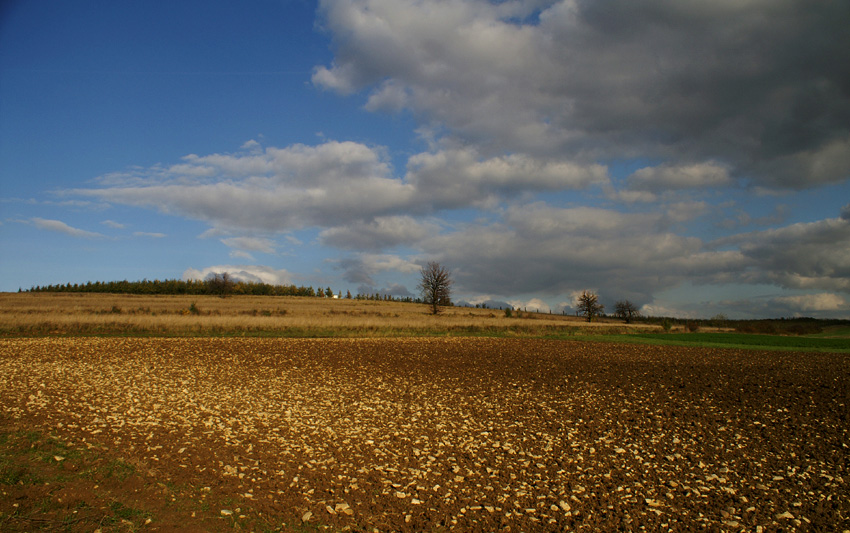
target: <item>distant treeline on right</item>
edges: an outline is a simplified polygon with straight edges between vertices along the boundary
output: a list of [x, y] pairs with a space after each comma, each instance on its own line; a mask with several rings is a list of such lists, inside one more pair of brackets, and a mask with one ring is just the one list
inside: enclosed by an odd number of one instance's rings
[[657, 324], [668, 330], [674, 325], [683, 326], [689, 331], [693, 332], [705, 327], [716, 328], [727, 328], [742, 333], [765, 334], [806, 335], [822, 333], [825, 328], [836, 326], [850, 326], [850, 320], [836, 319], [819, 319], [811, 317], [800, 317], [769, 319], [729, 319], [720, 315], [709, 319], [680, 319], [668, 317], [643, 317], [639, 320], [644, 323]]

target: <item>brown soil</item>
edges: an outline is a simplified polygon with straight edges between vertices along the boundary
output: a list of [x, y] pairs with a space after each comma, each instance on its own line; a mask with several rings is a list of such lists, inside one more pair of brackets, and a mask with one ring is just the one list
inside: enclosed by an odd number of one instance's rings
[[532, 340], [476, 339], [335, 339], [0, 339], [0, 427], [9, 459], [0, 465], [0, 531], [56, 530], [213, 531], [225, 530], [484, 531], [841, 531], [850, 529], [848, 450], [850, 363], [846, 355], [762, 352]]

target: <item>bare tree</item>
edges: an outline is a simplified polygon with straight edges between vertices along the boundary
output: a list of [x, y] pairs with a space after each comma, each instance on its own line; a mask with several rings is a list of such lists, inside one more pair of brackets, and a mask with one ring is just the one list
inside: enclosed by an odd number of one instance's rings
[[632, 319], [639, 316], [639, 312], [636, 306], [628, 300], [625, 300], [616, 302], [615, 307], [615, 315], [623, 319], [627, 324], [631, 322]]
[[450, 271], [446, 268], [436, 262], [428, 262], [421, 270], [421, 280], [418, 286], [424, 302], [430, 306], [432, 314], [439, 314], [441, 306], [447, 306], [451, 305], [451, 287], [453, 283]]
[[583, 291], [581, 295], [578, 298], [577, 303], [577, 307], [580, 313], [585, 316], [588, 322], [591, 322], [595, 316], [599, 315], [604, 309], [604, 305], [598, 303], [598, 295], [588, 291]]

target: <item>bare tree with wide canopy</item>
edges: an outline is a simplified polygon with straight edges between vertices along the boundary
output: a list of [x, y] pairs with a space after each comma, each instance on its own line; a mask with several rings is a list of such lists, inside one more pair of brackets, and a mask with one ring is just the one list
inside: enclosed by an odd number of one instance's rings
[[439, 314], [441, 306], [447, 306], [451, 305], [451, 287], [453, 283], [450, 271], [445, 267], [436, 262], [428, 262], [421, 270], [421, 280], [418, 286], [424, 302], [429, 305], [432, 314]]
[[598, 302], [598, 297], [595, 293], [588, 291], [583, 291], [577, 300], [577, 308], [580, 313], [585, 316], [588, 322], [592, 322], [594, 317], [598, 316], [604, 309], [604, 306]]
[[628, 300], [621, 301], [618, 301], [615, 305], [615, 314], [624, 320], [627, 324], [640, 315], [639, 311], [635, 304]]

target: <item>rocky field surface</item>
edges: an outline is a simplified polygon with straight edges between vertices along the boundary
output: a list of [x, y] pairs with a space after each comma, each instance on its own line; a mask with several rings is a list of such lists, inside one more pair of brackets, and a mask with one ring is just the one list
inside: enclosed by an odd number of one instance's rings
[[[266, 528], [287, 531], [345, 530], [362, 531], [850, 531], [849, 441], [850, 361], [847, 355], [720, 350], [516, 339], [343, 339], [327, 340], [223, 339], [44, 338], [0, 340], [0, 427], [42, 430], [72, 445], [98, 450], [132, 465], [148, 479], [197, 499], [198, 506], [161, 513], [169, 502], [148, 498], [146, 520], [130, 525], [138, 530], [176, 529], [219, 530]], [[7, 519], [27, 493], [7, 484], [0, 508]]]

